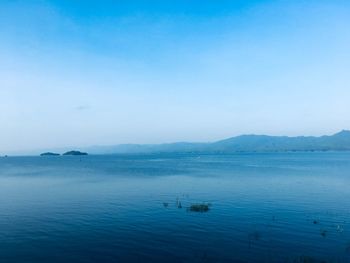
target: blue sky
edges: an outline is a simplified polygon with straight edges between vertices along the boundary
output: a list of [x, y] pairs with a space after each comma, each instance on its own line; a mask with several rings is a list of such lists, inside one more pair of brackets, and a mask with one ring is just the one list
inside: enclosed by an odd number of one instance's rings
[[313, 135], [330, 134], [342, 129], [350, 129], [350, 1], [108, 1], [72, 1], [66, 0], [38, 1], [4, 1], [0, 1], [0, 121], [1, 125], [0, 152], [15, 151], [55, 147], [99, 145], [126, 143], [157, 143], [179, 141], [211, 141], [244, 133], [280, 135]]

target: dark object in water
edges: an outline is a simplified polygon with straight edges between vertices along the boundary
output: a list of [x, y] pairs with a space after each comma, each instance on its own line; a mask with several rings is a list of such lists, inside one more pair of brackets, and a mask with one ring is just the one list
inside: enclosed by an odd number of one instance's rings
[[204, 203], [200, 204], [193, 204], [191, 205], [189, 210], [195, 212], [208, 212], [209, 210], [210, 204]]
[[313, 223], [314, 224], [319, 224], [319, 221], [318, 220], [314, 220]]
[[78, 155], [89, 155], [87, 153], [78, 151], [69, 151], [63, 154], [64, 155], [75, 155], [73, 156]]
[[169, 204], [167, 202], [163, 202], [163, 206], [166, 207], [168, 207]]
[[325, 230], [321, 230], [321, 233], [320, 233], [322, 237], [326, 237], [327, 233], [327, 231]]
[[182, 208], [181, 200], [180, 202], [178, 197], [177, 196], [176, 203], [176, 207], [178, 208]]

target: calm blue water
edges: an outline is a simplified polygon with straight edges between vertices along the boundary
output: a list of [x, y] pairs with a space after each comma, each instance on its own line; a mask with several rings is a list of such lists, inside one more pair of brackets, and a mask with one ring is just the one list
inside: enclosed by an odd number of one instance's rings
[[[14, 157], [0, 158], [0, 262], [172, 262], [350, 262], [350, 153], [284, 153], [275, 154], [192, 155], [186, 154], [126, 155], [120, 156]], [[210, 210], [205, 213], [190, 212], [188, 208], [192, 203], [211, 202]], [[176, 206], [177, 201], [181, 202], [182, 208]]]

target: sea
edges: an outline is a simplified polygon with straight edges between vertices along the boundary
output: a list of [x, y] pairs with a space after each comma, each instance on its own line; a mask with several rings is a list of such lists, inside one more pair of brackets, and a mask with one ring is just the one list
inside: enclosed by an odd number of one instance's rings
[[[181, 262], [294, 262], [350, 262], [350, 152], [295, 152], [291, 153], [245, 153], [223, 154], [173, 153], [38, 157], [0, 157], [0, 263], [117, 262], [150, 262], [154, 263]], [[198, 206], [208, 208], [202, 210], [191, 209]]]

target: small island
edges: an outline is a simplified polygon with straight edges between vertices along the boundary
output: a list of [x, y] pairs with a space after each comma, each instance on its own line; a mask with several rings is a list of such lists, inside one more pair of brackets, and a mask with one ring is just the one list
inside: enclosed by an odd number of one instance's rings
[[58, 156], [61, 154], [50, 152], [47, 152], [40, 154], [40, 156]]
[[64, 155], [69, 155], [78, 156], [76, 155], [80, 156], [83, 155], [87, 155], [89, 154], [85, 152], [75, 151], [69, 151], [63, 154]]

